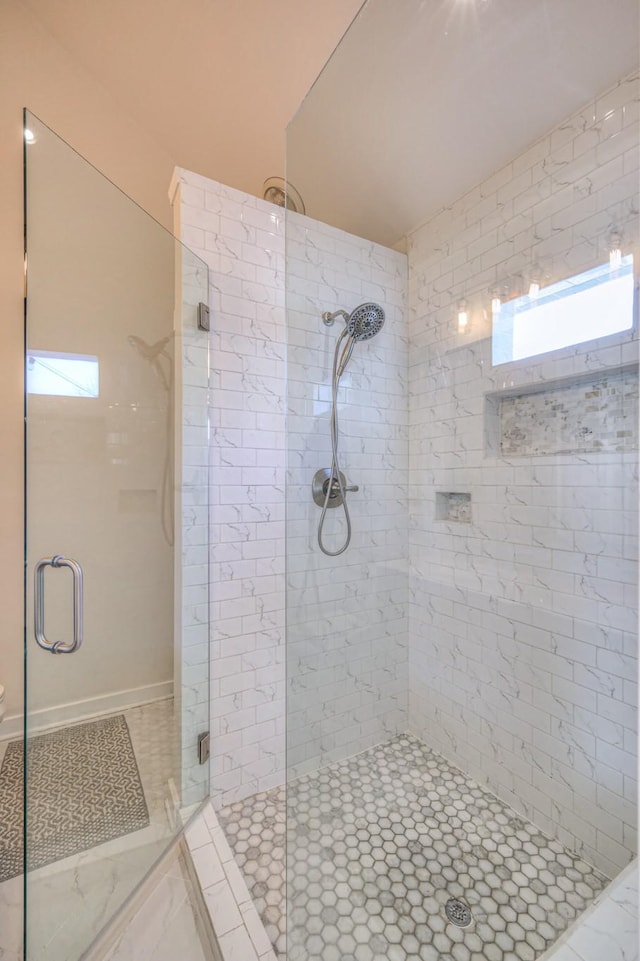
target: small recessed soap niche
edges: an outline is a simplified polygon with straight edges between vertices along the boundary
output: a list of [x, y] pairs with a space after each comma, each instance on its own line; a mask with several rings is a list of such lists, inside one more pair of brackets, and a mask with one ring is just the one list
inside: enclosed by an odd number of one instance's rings
[[435, 519], [439, 521], [444, 521], [456, 523], [471, 523], [472, 519], [472, 507], [471, 494], [468, 492], [436, 492], [435, 513]]

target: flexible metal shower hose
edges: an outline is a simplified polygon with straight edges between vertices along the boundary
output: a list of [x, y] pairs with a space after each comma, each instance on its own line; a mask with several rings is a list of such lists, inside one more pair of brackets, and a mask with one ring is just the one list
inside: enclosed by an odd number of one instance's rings
[[[346, 498], [346, 492], [339, 464], [339, 443], [337, 401], [338, 390], [340, 378], [352, 353], [355, 342], [345, 326], [338, 339], [334, 354], [332, 377], [331, 437], [332, 453], [331, 471], [321, 515], [319, 522], [317, 539], [321, 551], [326, 555], [332, 557], [341, 555], [349, 546], [352, 532], [351, 521]], [[337, 481], [342, 499], [347, 529], [345, 542], [338, 550], [332, 551], [325, 547], [323, 540], [323, 530], [329, 502], [335, 480]], [[341, 353], [340, 348], [345, 339], [347, 341]]]

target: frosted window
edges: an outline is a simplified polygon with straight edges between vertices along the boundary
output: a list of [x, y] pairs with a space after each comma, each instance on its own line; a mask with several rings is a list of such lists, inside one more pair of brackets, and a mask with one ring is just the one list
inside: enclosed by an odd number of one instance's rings
[[634, 284], [633, 256], [623, 257], [619, 267], [613, 268], [607, 263], [542, 289], [535, 299], [527, 295], [503, 304], [499, 312], [493, 316], [492, 357], [493, 364], [497, 365], [561, 349], [630, 329], [633, 323]]
[[88, 397], [95, 398], [99, 396], [99, 364], [97, 356], [69, 354], [44, 351], [30, 351], [27, 353], [26, 378], [27, 392], [31, 394], [77, 397]]

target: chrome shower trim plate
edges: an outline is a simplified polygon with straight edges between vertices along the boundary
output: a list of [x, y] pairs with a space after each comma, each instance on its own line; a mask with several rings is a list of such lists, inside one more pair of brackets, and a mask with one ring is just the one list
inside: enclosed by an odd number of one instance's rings
[[[330, 468], [321, 468], [315, 473], [312, 483], [312, 494], [314, 502], [317, 506], [324, 508], [327, 491], [332, 472]], [[359, 489], [358, 485], [347, 485], [345, 475], [340, 470], [340, 484], [334, 474], [334, 479], [332, 487], [332, 492], [329, 497], [327, 504], [327, 508], [335, 508], [342, 505], [343, 501], [340, 485], [344, 491], [357, 492]]]

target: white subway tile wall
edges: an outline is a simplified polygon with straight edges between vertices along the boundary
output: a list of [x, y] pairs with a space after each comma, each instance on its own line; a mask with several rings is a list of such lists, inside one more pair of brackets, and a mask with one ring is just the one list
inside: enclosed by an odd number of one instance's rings
[[[208, 402], [211, 524], [210, 532], [211, 620], [211, 793], [216, 805], [226, 804], [280, 784], [284, 777], [285, 493], [285, 408], [284, 222], [282, 211], [268, 203], [188, 171], [177, 169], [175, 205], [180, 211], [180, 236], [210, 267], [211, 334], [202, 334], [210, 349], [211, 382]], [[206, 444], [193, 453], [198, 459]]]
[[[608, 260], [611, 229], [622, 232], [624, 252], [638, 255], [638, 75], [625, 79], [409, 237], [410, 293], [410, 512], [411, 516], [410, 729], [562, 842], [612, 876], [636, 851], [637, 450], [608, 450], [535, 455], [536, 443], [531, 437], [510, 453], [489, 442], [485, 418], [500, 391], [524, 395], [548, 382], [580, 380], [592, 373], [596, 383], [637, 362], [637, 331], [497, 368], [491, 367], [490, 306], [494, 290], [523, 291], [535, 273], [547, 284]], [[437, 518], [437, 491], [469, 491], [473, 505], [472, 523], [464, 525]], [[536, 409], [537, 437], [555, 433], [553, 404]], [[457, 306], [463, 297], [469, 304], [469, 326], [463, 334], [457, 331]], [[624, 413], [629, 422], [638, 418], [635, 401]], [[528, 394], [528, 404], [537, 403], [546, 394]], [[601, 419], [602, 436], [615, 425]]]
[[[298, 215], [287, 216], [287, 321], [285, 325], [284, 226], [282, 212], [265, 202], [186, 171], [177, 171], [182, 237], [211, 267], [211, 388], [212, 792], [217, 806], [269, 789], [284, 778], [286, 696], [289, 773], [300, 773], [366, 748], [407, 727], [534, 821], [610, 875], [617, 872], [635, 852], [636, 763], [637, 451], [625, 450], [540, 453], [527, 449], [505, 456], [490, 435], [497, 399], [592, 376], [599, 382], [637, 364], [637, 331], [497, 368], [491, 367], [490, 302], [495, 288], [523, 289], [535, 272], [545, 284], [608, 260], [611, 229], [621, 232], [624, 252], [638, 256], [638, 76], [625, 79], [409, 237], [409, 317], [405, 256]], [[329, 465], [330, 361], [340, 326], [323, 327], [322, 311], [353, 307], [367, 299], [381, 303], [388, 317], [378, 337], [357, 346], [340, 390], [340, 428], [346, 477], [361, 490], [348, 496], [355, 530], [350, 550], [334, 560], [321, 555], [315, 537], [320, 511], [311, 500], [313, 472]], [[284, 664], [285, 548], [287, 553], [288, 677]], [[457, 330], [457, 304], [466, 299], [470, 322], [464, 334]], [[327, 523], [343, 530], [338, 510]], [[285, 537], [285, 455], [288, 469]]]
[[[290, 476], [288, 509], [290, 600], [289, 742], [291, 765], [313, 765], [360, 750], [406, 728], [408, 537], [407, 488], [408, 442], [406, 329], [404, 311], [407, 283], [405, 256], [303, 217], [290, 215], [287, 227], [290, 258], [289, 397], [288, 425]], [[274, 205], [180, 169], [176, 172], [181, 236], [211, 267], [211, 342], [212, 386], [209, 403], [211, 421], [212, 741], [212, 793], [216, 803], [226, 804], [274, 786], [284, 780], [285, 464], [285, 412], [284, 215]], [[374, 299], [384, 306], [388, 319], [378, 341], [359, 345], [344, 379], [340, 400], [345, 469], [362, 490], [349, 500], [354, 522], [354, 543], [340, 563], [320, 555], [314, 532], [320, 512], [311, 500], [311, 479], [318, 466], [328, 466], [331, 353], [340, 329], [322, 326], [322, 311]]]
[[[312, 770], [380, 743], [407, 728], [408, 614], [408, 410], [407, 377], [408, 349], [406, 320], [407, 256], [296, 214], [287, 218], [287, 326], [288, 330], [287, 497], [287, 759], [289, 776]], [[328, 557], [320, 551], [316, 534], [322, 510], [312, 501], [311, 484], [316, 470], [331, 467], [330, 419], [332, 362], [335, 345], [345, 321], [339, 317], [330, 328], [322, 324], [322, 313], [342, 308], [349, 312], [364, 302], [378, 302], [386, 313], [384, 326], [374, 338], [357, 344], [340, 385], [338, 400], [341, 470], [358, 491], [347, 495], [353, 530], [350, 548], [338, 557]], [[346, 527], [341, 508], [328, 511], [323, 535], [326, 546], [334, 551], [343, 543]]]

